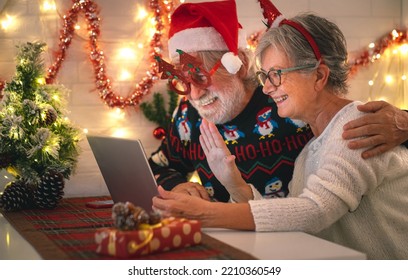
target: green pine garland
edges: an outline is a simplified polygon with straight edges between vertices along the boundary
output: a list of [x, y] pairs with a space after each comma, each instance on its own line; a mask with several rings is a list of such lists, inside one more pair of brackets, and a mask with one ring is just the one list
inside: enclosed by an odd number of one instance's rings
[[47, 169], [61, 173], [67, 180], [74, 171], [79, 153], [80, 132], [64, 116], [65, 112], [64, 108], [68, 92], [62, 85], [45, 85], [44, 66], [41, 55], [44, 50], [45, 43], [29, 43], [18, 46], [16, 73], [12, 81], [5, 84], [4, 95], [0, 103], [0, 169], [6, 169], [19, 180], [25, 181], [27, 185], [35, 187], [40, 183], [41, 177]]
[[140, 103], [140, 107], [147, 119], [158, 124], [161, 128], [167, 129], [170, 124], [171, 120], [171, 115], [177, 106], [178, 100], [178, 95], [174, 91], [168, 90], [167, 92], [169, 96], [168, 110], [166, 110], [164, 103], [164, 99], [161, 93], [157, 92], [153, 94], [153, 99], [151, 103], [146, 102]]

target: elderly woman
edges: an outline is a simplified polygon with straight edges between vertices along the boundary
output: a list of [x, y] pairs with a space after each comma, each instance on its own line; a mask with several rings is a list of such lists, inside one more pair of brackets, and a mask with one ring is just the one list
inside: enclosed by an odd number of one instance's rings
[[242, 178], [234, 161], [215, 125], [204, 120], [201, 126], [201, 142], [211, 168], [217, 178], [228, 190], [234, 203], [213, 203], [197, 198], [160, 190], [161, 197], [154, 198], [154, 206], [167, 214], [202, 220], [203, 226], [266, 231], [301, 231], [308, 232], [366, 253], [370, 259], [408, 259], [408, 149], [400, 146], [374, 158], [362, 159], [360, 150], [347, 149], [347, 141], [341, 138], [344, 124], [363, 115], [356, 107], [362, 103], [344, 98], [348, 90], [346, 82], [348, 73], [346, 41], [342, 33], [336, 25], [323, 18], [310, 14], [304, 14], [282, 22], [279, 27], [269, 29], [258, 43], [257, 55], [261, 68], [257, 75], [263, 86], [263, 90], [277, 105], [279, 116], [294, 120], [301, 120], [310, 125], [315, 136], [305, 147], [296, 160], [293, 178], [289, 188], [289, 197], [278, 199], [263, 199], [253, 186], [247, 184]]

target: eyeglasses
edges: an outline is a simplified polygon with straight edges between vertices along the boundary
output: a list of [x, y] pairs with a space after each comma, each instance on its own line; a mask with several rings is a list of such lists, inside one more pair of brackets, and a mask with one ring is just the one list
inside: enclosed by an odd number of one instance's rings
[[281, 78], [282, 74], [286, 73], [300, 70], [309, 69], [316, 67], [319, 63], [315, 64], [311, 64], [281, 69], [276, 69], [272, 68], [267, 72], [263, 70], [260, 70], [256, 72], [257, 77], [259, 81], [262, 86], [265, 86], [266, 80], [267, 79], [268, 79], [270, 83], [276, 87], [279, 87], [281, 84]]
[[188, 54], [181, 50], [176, 50], [180, 56], [180, 61], [181, 69], [179, 69], [175, 66], [169, 63], [157, 56], [154, 58], [158, 61], [159, 67], [159, 73], [162, 72], [161, 79], [168, 79], [170, 89], [181, 95], [188, 95], [191, 91], [191, 84], [198, 88], [205, 89], [211, 85], [211, 77], [217, 70], [221, 64], [220, 59], [208, 73], [204, 68], [201, 61], [194, 57]]

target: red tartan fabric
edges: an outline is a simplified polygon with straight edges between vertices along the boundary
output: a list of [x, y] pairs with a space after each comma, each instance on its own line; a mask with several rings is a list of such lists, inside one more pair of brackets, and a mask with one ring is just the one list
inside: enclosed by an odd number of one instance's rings
[[[94, 238], [96, 229], [104, 227], [112, 227], [111, 208], [93, 209], [85, 206], [86, 202], [95, 200], [110, 199], [109, 197], [88, 197], [86, 198], [68, 198], [61, 201], [56, 209], [50, 210], [25, 210], [17, 212], [6, 212], [2, 214], [15, 228], [37, 251], [44, 259], [114, 259], [111, 257], [103, 256], [96, 253], [96, 244]], [[179, 249], [162, 253], [153, 254], [141, 257], [130, 258], [133, 259], [254, 259], [252, 256], [229, 246], [208, 236], [203, 234], [202, 244], [191, 247]]]

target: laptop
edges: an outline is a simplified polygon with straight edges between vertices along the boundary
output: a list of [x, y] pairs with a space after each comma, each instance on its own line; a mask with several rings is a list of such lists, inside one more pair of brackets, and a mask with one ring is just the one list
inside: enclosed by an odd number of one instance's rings
[[[158, 194], [157, 188], [157, 184], [140, 140], [135, 140], [93, 135], [87, 135], [87, 138], [100, 170], [113, 201], [110, 206], [114, 203], [129, 201], [135, 205], [141, 207], [148, 212], [152, 210], [152, 198]], [[109, 201], [99, 203], [105, 205], [109, 204]]]

